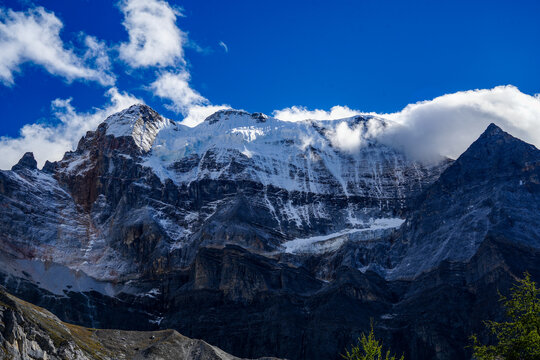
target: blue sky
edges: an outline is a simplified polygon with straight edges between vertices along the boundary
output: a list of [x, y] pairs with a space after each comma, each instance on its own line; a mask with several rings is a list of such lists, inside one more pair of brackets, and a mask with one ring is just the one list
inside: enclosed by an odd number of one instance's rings
[[[25, 48], [11, 56], [0, 54], [0, 100], [3, 109], [0, 134], [17, 139], [23, 126], [37, 123], [45, 127], [59, 125], [68, 111], [66, 99], [73, 114], [98, 115], [112, 109], [111, 87], [127, 101], [136, 98], [142, 100], [167, 117], [180, 120], [195, 106], [223, 105], [268, 113], [293, 106], [327, 110], [336, 105], [367, 112], [395, 113], [412, 103], [471, 89], [488, 89], [510, 83], [529, 96], [540, 92], [540, 1], [344, 1], [297, 1], [147, 0], [169, 20], [160, 21], [156, 36], [162, 36], [165, 45], [142, 55], [130, 41], [129, 34], [136, 31], [145, 15], [144, 2], [99, 0], [34, 1], [0, 0], [3, 9], [0, 24], [12, 26], [0, 32], [1, 51], [19, 45], [27, 27], [24, 19], [56, 19], [58, 28], [41, 23], [60, 43], [52, 56], [63, 56], [60, 67]], [[94, 52], [89, 53], [88, 35], [94, 40]], [[164, 80], [168, 73], [170, 82], [155, 84], [159, 79]], [[23, 43], [28, 48], [33, 48], [32, 43]], [[131, 15], [132, 26], [126, 25]]]

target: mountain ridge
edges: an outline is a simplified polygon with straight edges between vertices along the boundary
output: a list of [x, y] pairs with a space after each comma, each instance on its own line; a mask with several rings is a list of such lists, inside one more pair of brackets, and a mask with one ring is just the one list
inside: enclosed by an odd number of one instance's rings
[[[455, 161], [444, 161], [435, 167], [424, 166], [367, 134], [370, 127], [385, 127], [384, 119], [362, 116], [336, 121], [283, 122], [257, 113], [227, 110], [212, 115], [194, 129], [166, 120], [146, 106], [138, 105], [111, 116], [125, 131], [109, 135], [106, 121], [81, 139], [76, 150], [66, 153], [63, 159], [37, 170], [31, 155], [26, 153], [12, 171], [0, 171], [0, 225], [6, 232], [0, 239], [0, 283], [21, 297], [47, 307], [66, 320], [82, 325], [147, 330], [173, 328], [191, 337], [203, 339], [235, 355], [246, 357], [276, 356], [294, 359], [334, 359], [369, 326], [370, 318], [378, 319], [375, 328], [385, 342], [413, 359], [466, 359], [469, 354], [463, 345], [471, 332], [481, 333], [482, 319], [503, 315], [496, 311], [496, 287], [506, 288], [526, 269], [536, 278], [540, 276], [536, 261], [540, 247], [538, 234], [540, 151], [492, 125]], [[363, 145], [354, 152], [335, 146], [335, 126], [342, 123], [363, 134]]]

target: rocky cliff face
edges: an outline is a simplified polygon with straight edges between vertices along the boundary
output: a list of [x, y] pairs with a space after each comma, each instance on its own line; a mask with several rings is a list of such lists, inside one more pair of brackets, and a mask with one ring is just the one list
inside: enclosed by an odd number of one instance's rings
[[[458, 160], [454, 162], [432, 186], [420, 196], [410, 219], [401, 230], [400, 244], [395, 247], [395, 252], [403, 254], [403, 258], [392, 271], [391, 277], [414, 277], [437, 266], [441, 261], [466, 262], [477, 253], [479, 248], [486, 239], [494, 238], [518, 246], [536, 249], [540, 248], [540, 204], [540, 151], [533, 146], [513, 137], [492, 123]], [[422, 266], [412, 266], [422, 262]]]
[[[257, 357], [270, 355], [292, 359], [338, 359], [339, 353], [375, 320], [376, 334], [410, 359], [466, 359], [468, 354], [464, 347], [471, 332], [481, 332], [483, 319], [498, 318], [497, 290], [504, 290], [526, 270], [538, 279], [540, 165], [540, 151], [492, 125], [459, 159], [428, 166], [410, 160], [397, 150], [378, 142], [375, 133], [389, 125], [384, 119], [362, 116], [336, 121], [287, 123], [263, 115], [230, 110], [218, 112], [193, 129], [168, 121], [146, 106], [138, 105], [112, 116], [81, 140], [76, 150], [39, 170], [32, 155], [27, 153], [11, 171], [0, 171], [0, 225], [5, 234], [0, 237], [0, 281], [13, 293], [55, 312], [61, 319], [87, 326], [139, 330], [174, 328], [190, 337], [201, 338], [237, 356]], [[351, 151], [336, 144], [336, 124], [342, 124], [362, 134], [363, 145]]]

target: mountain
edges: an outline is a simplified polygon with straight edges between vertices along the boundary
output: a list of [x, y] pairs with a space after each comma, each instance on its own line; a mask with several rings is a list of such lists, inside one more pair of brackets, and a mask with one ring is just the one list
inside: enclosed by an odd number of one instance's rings
[[[404, 155], [384, 145], [371, 141], [354, 154], [336, 148], [331, 141], [333, 122], [288, 123], [257, 114], [234, 111], [220, 111], [195, 128], [188, 128], [165, 119], [147, 106], [137, 105], [110, 117], [93, 132], [87, 133], [74, 152], [68, 152], [60, 162], [46, 164], [42, 170], [37, 170], [29, 153], [11, 170], [0, 174], [3, 200], [14, 211], [2, 213], [0, 222], [10, 238], [0, 243], [5, 252], [21, 257], [45, 259], [82, 271], [96, 279], [118, 281], [157, 275], [170, 268], [182, 268], [191, 263], [198, 248], [211, 244], [233, 243], [260, 252], [279, 251], [287, 240], [347, 230], [368, 228], [375, 223], [395, 227], [409, 200], [437, 177], [444, 165], [429, 168], [408, 160]], [[385, 123], [382, 119], [357, 117], [345, 120], [352, 126], [365, 126], [369, 122]]]
[[55, 359], [102, 360], [124, 358], [134, 359], [207, 360], [240, 360], [200, 340], [189, 339], [172, 330], [144, 332], [90, 329], [62, 322], [54, 315], [46, 310], [30, 304], [10, 295], [0, 288], [0, 358], [19, 359]]
[[509, 135], [492, 123], [476, 142], [472, 144], [458, 160], [453, 163], [433, 185], [422, 194], [409, 222], [402, 228], [404, 245], [397, 252], [405, 252], [404, 258], [392, 271], [391, 278], [408, 276], [413, 277], [434, 268], [443, 261], [466, 262], [472, 258], [486, 239], [495, 238], [521, 247], [540, 248], [540, 204], [540, 152], [535, 147]]
[[[199, 338], [239, 357], [273, 356], [291, 359], [338, 359], [340, 353], [374, 322], [375, 332], [387, 344], [410, 359], [465, 359], [471, 356], [465, 346], [472, 331], [486, 337], [481, 320], [501, 318], [497, 290], [504, 291], [526, 270], [539, 280], [540, 218], [539, 205], [540, 151], [493, 125], [455, 161], [444, 159], [430, 166], [409, 159], [404, 153], [377, 139], [391, 123], [383, 118], [362, 115], [335, 121], [284, 122], [262, 114], [233, 110], [220, 110], [192, 129], [164, 118], [146, 105], [136, 105], [111, 116], [81, 139], [75, 151], [66, 153], [63, 159], [38, 169], [32, 154], [28, 153], [9, 171], [0, 171], [0, 282], [13, 294], [53, 312], [64, 321], [91, 327], [146, 331], [172, 328], [190, 337]], [[337, 126], [345, 126], [361, 136], [360, 147], [343, 147], [338, 140]]]

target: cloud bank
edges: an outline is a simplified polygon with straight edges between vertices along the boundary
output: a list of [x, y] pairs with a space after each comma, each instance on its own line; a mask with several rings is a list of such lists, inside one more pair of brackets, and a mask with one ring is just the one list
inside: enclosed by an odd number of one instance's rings
[[[504, 130], [521, 139], [540, 147], [540, 95], [533, 96], [520, 92], [518, 88], [510, 85], [487, 89], [464, 91], [443, 95], [432, 100], [424, 101], [409, 105], [399, 112], [387, 114], [368, 113], [390, 120], [390, 126], [382, 132], [373, 121], [366, 129], [355, 128], [351, 130], [346, 123], [337, 122], [331, 138], [335, 145], [352, 152], [362, 145], [367, 137], [377, 137], [381, 141], [404, 151], [412, 158], [426, 162], [432, 162], [443, 156], [456, 158], [467, 149], [469, 145], [477, 139], [490, 123], [495, 123]], [[324, 120], [331, 120], [358, 115], [364, 113], [347, 107], [335, 106], [330, 111], [320, 110], [308, 110], [302, 107], [292, 107], [272, 112], [275, 117], [287, 121], [299, 121], [307, 119]]]
[[32, 151], [40, 167], [48, 160], [53, 161], [60, 160], [65, 152], [74, 149], [82, 136], [89, 130], [94, 130], [105, 118], [134, 104], [143, 102], [128, 94], [119, 92], [116, 88], [112, 88], [105, 93], [109, 100], [105, 106], [87, 113], [78, 113], [71, 104], [71, 99], [57, 99], [53, 101], [52, 107], [55, 118], [59, 121], [56, 125], [34, 124], [25, 125], [20, 131], [20, 136], [16, 138], [0, 137], [0, 169], [8, 169], [20, 159], [25, 152]]
[[492, 89], [473, 90], [444, 95], [431, 100], [409, 105], [400, 112], [381, 116], [397, 122], [397, 126], [391, 127], [385, 139], [403, 149], [410, 155], [415, 158], [426, 161], [434, 160], [438, 154], [456, 159], [469, 145], [477, 139], [490, 123], [494, 123], [514, 136], [540, 147], [540, 97], [528, 95], [521, 92], [515, 86], [499, 86]]
[[[60, 37], [60, 32], [63, 26], [62, 22], [52, 13], [40, 7], [23, 12], [0, 9], [0, 79], [5, 85], [10, 86], [14, 84], [14, 73], [20, 72], [20, 65], [24, 63], [29, 62], [42, 66], [51, 74], [63, 77], [69, 81], [77, 79], [96, 81], [103, 85], [112, 85], [115, 81], [114, 77], [108, 73], [108, 65], [104, 58], [102, 45], [93, 38], [87, 37], [85, 41], [88, 49], [83, 59], [78, 57], [72, 49], [66, 49]], [[90, 66], [93, 62], [97, 62], [97, 67]]]

